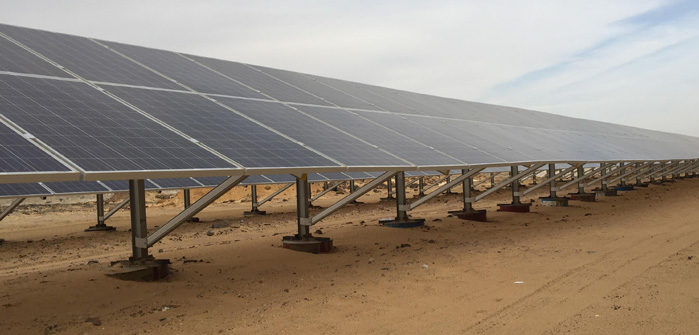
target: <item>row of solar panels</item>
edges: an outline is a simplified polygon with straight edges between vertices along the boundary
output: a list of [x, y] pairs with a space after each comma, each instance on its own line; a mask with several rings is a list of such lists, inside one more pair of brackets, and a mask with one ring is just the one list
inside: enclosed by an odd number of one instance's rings
[[[0, 184], [0, 198], [40, 197], [58, 195], [93, 194], [119, 192], [127, 192], [129, 188], [128, 181], [67, 182], [19, 183], [7, 184]], [[146, 180], [146, 190], [159, 190], [215, 187], [224, 181], [225, 177], [199, 177], [195, 178], [175, 178]], [[308, 175], [308, 181], [313, 182], [360, 180], [375, 178], [382, 173], [372, 172], [347, 172], [345, 173], [316, 173]], [[284, 184], [295, 182], [295, 178], [291, 175], [259, 175], [246, 178], [241, 184], [246, 185]], [[436, 176], [442, 174], [436, 171], [408, 171], [405, 176], [412, 177]], [[449, 174], [456, 174], [461, 173], [453, 169]]]
[[0, 137], [0, 182], [76, 180], [81, 176], [87, 180], [214, 176], [237, 174], [278, 174], [301, 170], [311, 172], [369, 171], [392, 169], [441, 169], [468, 165], [544, 161], [591, 161], [699, 158], [699, 139], [690, 137], [570, 118], [526, 110], [448, 99], [268, 68], [0, 24]]

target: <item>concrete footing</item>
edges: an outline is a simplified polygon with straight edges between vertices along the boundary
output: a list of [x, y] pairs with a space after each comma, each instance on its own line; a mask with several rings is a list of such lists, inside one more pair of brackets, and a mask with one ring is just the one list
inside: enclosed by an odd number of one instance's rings
[[485, 210], [473, 210], [471, 211], [457, 211], [451, 214], [455, 216], [460, 219], [465, 220], [484, 222], [488, 221], [487, 220], [487, 211]]
[[167, 277], [169, 273], [169, 267], [170, 261], [167, 259], [155, 259], [150, 256], [149, 258], [142, 260], [132, 260], [134, 259], [111, 262], [110, 270], [106, 275], [123, 280], [138, 281], [156, 281]]
[[594, 193], [571, 193], [567, 195], [570, 200], [571, 200], [587, 202], [594, 202], [596, 199], [596, 194]]
[[498, 204], [499, 209], [498, 210], [498, 211], [505, 212], [514, 212], [523, 213], [530, 212], [531, 203], [522, 203], [518, 204]]
[[314, 253], [324, 253], [332, 251], [333, 247], [333, 240], [330, 238], [310, 236], [302, 238], [300, 238], [296, 235], [291, 236], [284, 236], [282, 241], [283, 247], [291, 250]]
[[107, 224], [98, 224], [94, 226], [90, 226], [89, 228], [85, 229], [85, 232], [106, 231], [115, 231], [116, 229], [116, 227], [105, 225]]
[[388, 218], [386, 219], [380, 219], [378, 223], [386, 227], [397, 228], [411, 228], [415, 227], [424, 226], [425, 220], [423, 219], [407, 219], [401, 220]]
[[617, 190], [613, 188], [608, 188], [610, 189], [604, 190], [598, 189], [594, 190], [597, 196], [618, 196]]
[[614, 189], [617, 191], [632, 191], [634, 190], [634, 186], [632, 185], [625, 185], [621, 186], [616, 186]]
[[563, 207], [568, 206], [568, 201], [569, 199], [565, 197], [541, 197], [540, 200], [542, 204], [542, 205], [546, 206], [557, 207]]
[[244, 216], [265, 215], [266, 215], [266, 211], [264, 211], [257, 209], [253, 209], [255, 210], [246, 211], [244, 212]]

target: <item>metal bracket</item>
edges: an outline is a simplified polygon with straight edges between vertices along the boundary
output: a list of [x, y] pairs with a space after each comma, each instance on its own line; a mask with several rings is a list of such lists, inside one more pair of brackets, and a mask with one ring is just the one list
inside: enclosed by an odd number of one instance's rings
[[407, 212], [407, 211], [411, 210], [411, 206], [408, 204], [399, 204], [398, 206], [398, 210]]
[[135, 238], [134, 240], [134, 244], [137, 248], [141, 248], [144, 249], [148, 248], [148, 242], [147, 238]]
[[310, 226], [312, 225], [312, 221], [311, 218], [299, 218], [299, 224], [303, 226]]

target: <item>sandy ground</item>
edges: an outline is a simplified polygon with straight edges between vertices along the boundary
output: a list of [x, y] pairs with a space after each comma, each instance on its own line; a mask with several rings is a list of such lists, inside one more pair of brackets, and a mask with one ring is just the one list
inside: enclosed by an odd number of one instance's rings
[[[174, 272], [167, 280], [151, 283], [121, 281], [104, 275], [109, 261], [128, 258], [130, 251], [128, 212], [124, 210], [108, 221], [119, 229], [111, 233], [86, 233], [81, 230], [94, 223], [94, 209], [88, 205], [33, 206], [23, 208], [0, 223], [0, 295], [0, 333], [139, 334], [143, 333], [198, 334], [491, 334], [697, 334], [699, 326], [699, 179], [689, 179], [600, 199], [597, 203], [572, 202], [569, 208], [533, 206], [531, 214], [497, 213], [495, 204], [510, 200], [506, 190], [487, 198], [476, 207], [488, 209], [490, 223], [470, 222], [448, 217], [446, 211], [461, 208], [459, 195], [438, 197], [410, 214], [428, 219], [426, 228], [392, 229], [379, 226], [376, 219], [394, 215], [395, 203], [377, 200], [386, 193], [370, 193], [359, 199], [366, 204], [348, 206], [316, 227], [335, 240], [336, 250], [328, 254], [307, 254], [281, 249], [281, 236], [295, 232], [293, 187], [273, 202], [261, 207], [271, 213], [264, 217], [243, 218], [246, 190], [242, 189], [198, 215], [203, 222], [185, 224], [151, 250], [158, 258], [170, 258]], [[167, 193], [149, 195], [149, 227], [159, 226], [179, 211], [182, 199]], [[343, 196], [330, 193], [315, 204], [326, 206]], [[231, 224], [225, 228], [212, 228], [212, 224]], [[274, 190], [260, 188], [261, 196]], [[544, 194], [536, 191], [527, 200]]]

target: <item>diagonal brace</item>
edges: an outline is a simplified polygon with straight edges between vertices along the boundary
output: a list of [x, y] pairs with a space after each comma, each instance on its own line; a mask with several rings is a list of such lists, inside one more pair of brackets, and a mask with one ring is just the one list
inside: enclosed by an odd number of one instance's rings
[[265, 203], [269, 201], [273, 198], [292, 186], [296, 185], [294, 184], [296, 183], [291, 183], [287, 184], [283, 187], [269, 195], [262, 200], [257, 203], [258, 207]]
[[0, 221], [15, 210], [26, 198], [17, 198], [4, 210], [0, 214]]
[[594, 168], [581, 176], [578, 176], [578, 177], [563, 185], [558, 188], [558, 190], [562, 190], [574, 185], [582, 180], [589, 178], [589, 177], [594, 175], [601, 170], [602, 167], [596, 167], [598, 168]]
[[545, 180], [536, 185], [531, 187], [523, 192], [522, 193], [521, 195], [523, 196], [536, 190], [539, 188], [546, 186], [552, 181], [560, 178], [567, 174], [569, 172], [577, 168], [579, 166], [577, 165], [571, 165], [570, 167], [563, 170], [557, 174], [556, 174], [552, 177], [548, 178]]
[[633, 169], [619, 176], [608, 181], [609, 184], [613, 183], [639, 171], [647, 166], [648, 163], [645, 164], [639, 167]]
[[118, 204], [106, 214], [104, 216], [103, 220], [105, 221], [108, 219], [118, 211], [128, 204], [130, 202], [130, 198], [127, 198]]
[[311, 198], [311, 201], [314, 201], [331, 191], [335, 189], [345, 181], [340, 181], [338, 182], [324, 190]]
[[515, 175], [504, 180], [497, 184], [493, 187], [487, 190], [475, 197], [474, 202], [478, 201], [491, 194], [504, 187], [509, 185], [514, 182], [519, 180], [522, 178], [527, 176], [532, 173], [536, 172], [540, 168], [546, 164], [536, 164], [532, 165], [527, 169]]
[[415, 208], [437, 196], [441, 194], [447, 190], [452, 188], [466, 179], [478, 173], [485, 168], [479, 168], [477, 169], [473, 169], [469, 171], [465, 174], [463, 174], [438, 188], [438, 189], [409, 204], [407, 210], [411, 210]]
[[175, 229], [184, 222], [201, 211], [231, 189], [247, 178], [247, 174], [242, 176], [232, 176], [210, 191], [189, 207], [181, 212], [152, 233], [147, 238], [147, 245], [149, 248]]
[[312, 217], [309, 225], [313, 225], [336, 211], [343, 206], [355, 200], [372, 189], [389, 179], [393, 177], [396, 173], [396, 171], [389, 171], [384, 173], [378, 177], [367, 183], [355, 191], [351, 193], [334, 204]]

